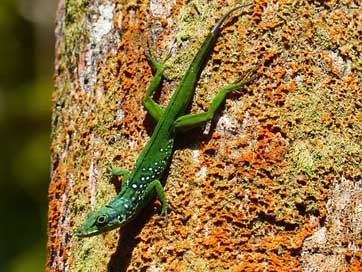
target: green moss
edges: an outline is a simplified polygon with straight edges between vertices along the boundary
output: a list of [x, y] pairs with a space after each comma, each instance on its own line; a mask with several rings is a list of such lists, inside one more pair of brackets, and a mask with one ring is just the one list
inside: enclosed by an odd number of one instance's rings
[[[327, 173], [331, 171], [335, 173], [345, 171], [353, 166], [357, 166], [357, 162], [352, 159], [357, 157], [361, 146], [356, 143], [357, 139], [350, 138], [344, 131], [345, 127], [336, 125], [339, 122], [345, 117], [348, 108], [347, 97], [342, 98], [341, 101], [334, 101], [325, 94], [328, 90], [316, 87], [308, 93], [305, 88], [301, 88], [296, 92], [288, 97], [289, 103], [289, 107], [293, 110], [289, 111], [294, 122], [291, 131], [291, 136], [295, 139], [291, 145], [291, 151], [290, 156], [293, 158], [294, 166], [297, 172], [301, 172], [310, 177], [320, 174], [320, 171]], [[330, 116], [332, 124], [325, 124], [322, 119], [322, 114]], [[338, 111], [334, 115], [330, 109]]]
[[207, 272], [210, 271], [208, 263], [208, 261], [200, 258], [196, 258], [192, 260], [187, 270], [185, 271], [189, 272], [198, 271], [203, 271]]
[[61, 47], [62, 53], [66, 55], [65, 62], [72, 65], [76, 64], [78, 60], [78, 56], [81, 50], [81, 46], [86, 42], [87, 38], [84, 34], [86, 33], [85, 29], [86, 7], [86, 1], [82, 0], [65, 0], [65, 13], [64, 24], [62, 28], [63, 42]]
[[189, 4], [182, 7], [175, 23], [179, 28], [174, 32], [177, 33], [174, 39], [179, 52], [177, 52], [171, 57], [167, 63], [167, 68], [165, 71], [165, 76], [169, 79], [173, 80], [176, 79], [180, 80], [184, 74], [196, 53], [199, 49], [204, 38], [210, 29], [210, 14], [215, 14], [215, 7], [210, 7], [210, 5], [199, 3], [199, 1], [190, 1]]

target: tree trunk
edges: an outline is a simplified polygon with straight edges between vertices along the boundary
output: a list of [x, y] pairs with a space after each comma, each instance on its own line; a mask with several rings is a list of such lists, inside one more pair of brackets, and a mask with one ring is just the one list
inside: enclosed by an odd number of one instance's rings
[[121, 181], [110, 177], [109, 166], [114, 165], [131, 169], [136, 158], [151, 135], [155, 124], [142, 107], [142, 98], [153, 74], [143, 53], [149, 36], [152, 41], [153, 54], [163, 60], [171, 49], [172, 56], [167, 62], [163, 87], [156, 96], [159, 103], [165, 106], [209, 30], [218, 18], [235, 5], [234, 1], [110, 1], [60, 0], [57, 16], [55, 74], [51, 144], [52, 170], [49, 192], [49, 214], [48, 271], [347, 271], [361, 271], [362, 196], [361, 163], [362, 138], [361, 47], [359, 30], [362, 26], [361, 12], [353, 1], [259, 1], [233, 15], [223, 27], [213, 53], [201, 76], [190, 112], [206, 111], [210, 102], [221, 87], [238, 79], [259, 60], [260, 66], [255, 74], [256, 78], [247, 88], [229, 96], [222, 111], [208, 124], [178, 138], [172, 161], [164, 179], [166, 196], [173, 209], [166, 220], [157, 217], [157, 200], [125, 228], [89, 238], [78, 239], [73, 233], [84, 220], [88, 212], [105, 204], [119, 192]]

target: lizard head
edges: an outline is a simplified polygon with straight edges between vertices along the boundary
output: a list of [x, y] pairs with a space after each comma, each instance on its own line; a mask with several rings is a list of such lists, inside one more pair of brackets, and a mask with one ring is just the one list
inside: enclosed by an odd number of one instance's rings
[[79, 237], [88, 237], [92, 236], [114, 229], [123, 225], [125, 221], [125, 217], [122, 213], [118, 212], [112, 207], [105, 206], [95, 211], [89, 213], [88, 217], [75, 233]]

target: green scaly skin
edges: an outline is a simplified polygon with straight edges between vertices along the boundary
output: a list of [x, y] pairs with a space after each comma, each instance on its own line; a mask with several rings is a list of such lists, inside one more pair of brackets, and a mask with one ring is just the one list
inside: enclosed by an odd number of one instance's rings
[[247, 4], [234, 7], [221, 18], [217, 22], [206, 38], [172, 97], [167, 107], [164, 109], [152, 99], [152, 95], [161, 83], [163, 71], [164, 71], [163, 63], [159, 63], [148, 53], [147, 55], [152, 66], [156, 71], [155, 75], [147, 91], [143, 101], [144, 106], [150, 114], [157, 122], [157, 124], [151, 138], [142, 151], [136, 161], [131, 173], [124, 169], [115, 169], [112, 174], [123, 176], [124, 180], [121, 190], [117, 197], [101, 208], [95, 211], [90, 212], [86, 220], [75, 233], [80, 237], [86, 237], [96, 235], [116, 228], [124, 225], [130, 221], [142, 208], [150, 202], [156, 193], [162, 204], [162, 208], [161, 213], [167, 215], [167, 210], [168, 206], [161, 182], [159, 181], [168, 163], [171, 158], [175, 135], [178, 129], [185, 129], [199, 125], [212, 119], [216, 111], [222, 104], [227, 94], [232, 91], [238, 90], [253, 79], [250, 77], [235, 83], [228, 85], [221, 89], [212, 102], [208, 112], [196, 114], [184, 114], [193, 97], [196, 84], [200, 74], [203, 69], [215, 43], [221, 27], [226, 18], [234, 11], [252, 4]]

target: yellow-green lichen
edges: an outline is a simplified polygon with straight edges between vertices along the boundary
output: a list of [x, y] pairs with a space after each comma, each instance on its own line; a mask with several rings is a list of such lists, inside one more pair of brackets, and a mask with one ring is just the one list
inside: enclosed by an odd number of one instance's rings
[[78, 57], [84, 45], [87, 41], [86, 30], [85, 32], [86, 24], [86, 9], [87, 5], [86, 1], [82, 0], [65, 0], [64, 13], [64, 22], [62, 28], [63, 39], [62, 44], [61, 50], [64, 55], [65, 53], [65, 59], [62, 61], [70, 65], [74, 65], [78, 63]]

